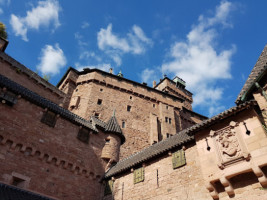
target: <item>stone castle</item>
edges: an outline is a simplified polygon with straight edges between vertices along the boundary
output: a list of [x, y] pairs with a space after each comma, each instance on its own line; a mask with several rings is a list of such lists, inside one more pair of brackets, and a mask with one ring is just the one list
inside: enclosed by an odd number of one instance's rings
[[186, 83], [179, 76], [172, 79], [165, 77], [156, 84], [155, 80], [152, 87], [124, 78], [122, 73], [114, 75], [111, 68], [109, 72], [86, 68], [82, 72], [70, 67], [56, 86], [49, 83], [4, 52], [8, 42], [1, 38], [0, 45], [0, 124], [0, 199], [19, 199], [112, 200], [177, 199], [186, 200], [233, 199], [262, 200], [267, 198], [267, 93], [267, 44], [264, 49], [236, 100], [236, 106], [210, 118], [200, 115], [192, 110], [193, 96], [186, 88]]

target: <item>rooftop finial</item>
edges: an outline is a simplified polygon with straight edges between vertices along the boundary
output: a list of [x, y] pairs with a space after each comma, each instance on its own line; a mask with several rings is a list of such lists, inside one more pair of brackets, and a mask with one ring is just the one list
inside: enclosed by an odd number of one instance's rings
[[115, 110], [114, 108], [113, 113], [114, 118], [115, 116], [116, 108]]
[[123, 75], [120, 69], [120, 72], [118, 74], [119, 77], [123, 77]]

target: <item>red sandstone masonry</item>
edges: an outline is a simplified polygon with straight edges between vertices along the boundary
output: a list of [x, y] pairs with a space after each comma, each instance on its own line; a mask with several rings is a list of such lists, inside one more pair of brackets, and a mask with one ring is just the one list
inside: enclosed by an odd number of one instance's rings
[[[60, 104], [64, 101], [65, 95], [64, 93], [57, 88], [40, 77], [35, 73], [31, 71], [32, 72], [29, 72], [30, 70], [23, 66], [19, 67], [14, 65], [19, 65], [21, 64], [16, 64], [17, 62], [13, 65], [7, 61], [3, 60], [0, 56], [0, 74], [1, 74], [18, 83], [32, 91], [58, 104]], [[0, 52], [0, 54], [4, 54], [5, 53]]]
[[0, 146], [1, 174], [0, 180], [10, 184], [10, 177], [13, 172], [18, 173], [30, 178], [29, 189], [41, 193], [56, 197], [60, 199], [88, 199], [89, 196], [93, 199], [99, 199], [100, 189], [100, 185], [99, 181], [104, 172], [105, 163], [100, 159], [102, 149], [105, 142], [104, 138], [109, 136], [101, 132], [97, 134], [90, 134], [90, 141], [87, 145], [76, 138], [80, 127], [68, 121], [59, 117], [54, 128], [52, 128], [40, 122], [44, 111], [45, 110], [21, 98], [17, 102], [13, 107], [0, 103], [0, 138], [1, 142]]

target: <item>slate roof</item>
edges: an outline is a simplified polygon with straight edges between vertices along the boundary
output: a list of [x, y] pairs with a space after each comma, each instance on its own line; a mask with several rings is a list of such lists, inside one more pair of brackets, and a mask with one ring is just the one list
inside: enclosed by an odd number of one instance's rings
[[106, 124], [105, 128], [105, 132], [113, 133], [114, 134], [118, 135], [121, 139], [121, 143], [122, 145], [125, 141], [125, 136], [124, 136], [122, 131], [116, 119], [115, 115], [113, 115]]
[[20, 95], [24, 98], [37, 105], [44, 108], [47, 108], [52, 111], [64, 118], [77, 124], [88, 128], [96, 132], [98, 132], [98, 131], [90, 122], [67, 110], [52, 102], [51, 101], [44, 98], [28, 89], [0, 74], [0, 85], [1, 87], [5, 87], [16, 94]]
[[176, 147], [180, 146], [190, 141], [194, 140], [194, 134], [198, 131], [211, 126], [216, 123], [220, 120], [227, 118], [239, 112], [252, 106], [257, 105], [256, 101], [252, 100], [253, 101], [248, 101], [244, 103], [231, 108], [211, 118], [205, 120], [197, 124], [190, 127], [179, 132], [173, 136], [151, 146], [118, 162], [118, 163], [107, 171], [104, 178], [109, 178], [122, 172], [144, 162], [153, 158]]
[[93, 125], [95, 126], [96, 125], [101, 128], [104, 129], [105, 129], [106, 123], [103, 121], [99, 119], [94, 116], [91, 116], [91, 120]]
[[261, 54], [251, 72], [249, 76], [239, 94], [236, 100], [236, 103], [242, 103], [242, 96], [248, 92], [249, 92], [249, 90], [254, 84], [263, 72], [266, 70], [267, 66], [267, 43], [263, 50]]
[[50, 198], [28, 191], [12, 186], [1, 183], [0, 184], [0, 199], [3, 200], [52, 200], [54, 199]]

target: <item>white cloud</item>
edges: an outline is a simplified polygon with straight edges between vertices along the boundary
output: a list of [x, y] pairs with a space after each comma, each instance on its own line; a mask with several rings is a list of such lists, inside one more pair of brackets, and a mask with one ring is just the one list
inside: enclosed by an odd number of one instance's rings
[[112, 32], [112, 24], [109, 24], [106, 29], [102, 28], [100, 30], [97, 35], [98, 45], [99, 49], [103, 51], [108, 55], [110, 55], [110, 56], [117, 65], [121, 65], [121, 56], [126, 53], [129, 53], [138, 55], [142, 54], [146, 52], [147, 47], [151, 47], [153, 44], [152, 40], [148, 38], [140, 27], [136, 25], [133, 26], [131, 30], [127, 33], [125, 37], [121, 37], [116, 34]]
[[87, 22], [83, 22], [81, 28], [84, 29], [89, 27], [91, 25]]
[[55, 46], [47, 45], [41, 50], [41, 55], [39, 58], [40, 62], [37, 68], [39, 70], [43, 73], [41, 74], [51, 75], [55, 75], [59, 73], [61, 68], [65, 67], [65, 66], [67, 62], [66, 58], [65, 58], [63, 50], [60, 48], [58, 44], [55, 44]]
[[82, 65], [79, 63], [75, 63], [75, 68], [79, 71], [83, 71], [84, 68], [88, 68], [92, 69], [96, 68], [104, 71], [108, 71], [111, 67], [112, 66], [108, 63], [106, 63], [95, 65]]
[[157, 73], [156, 72], [156, 71], [152, 69], [146, 68], [146, 69], [142, 71], [141, 76], [141, 81], [144, 82], [148, 83], [149, 85], [153, 85], [152, 84], [154, 80], [158, 80], [158, 78], [159, 74]]
[[37, 7], [33, 7], [30, 11], [27, 11], [27, 13], [25, 17], [19, 17], [13, 14], [12, 14], [10, 19], [10, 23], [16, 36], [21, 36], [23, 40], [28, 41], [27, 34], [28, 30], [32, 29], [35, 30], [39, 30], [40, 26], [47, 27], [51, 24], [53, 24], [53, 27], [56, 28], [60, 26], [59, 18], [59, 14], [60, 8], [58, 1], [54, 0], [46, 0], [44, 1], [39, 1]]
[[[200, 106], [217, 107], [222, 108], [219, 104], [219, 100], [222, 100], [223, 90], [223, 86], [217, 86], [217, 81], [223, 79], [227, 79], [231, 78], [231, 58], [235, 50], [235, 46], [233, 44], [231, 48], [220, 51], [216, 50], [216, 38], [218, 34], [217, 25], [223, 25], [223, 27], [228, 27], [232, 25], [227, 21], [231, 10], [233, 7], [232, 3], [223, 0], [218, 7], [217, 5], [214, 16], [210, 17], [204, 17], [202, 14], [199, 18], [199, 21], [197, 25], [193, 26], [191, 31], [187, 35], [187, 40], [183, 42], [176, 42], [170, 47], [169, 56], [170, 60], [162, 64], [162, 71], [174, 74], [182, 78], [187, 82], [187, 86], [194, 94], [194, 106]], [[220, 111], [217, 109], [211, 109], [209, 114], [214, 114], [215, 111]]]

